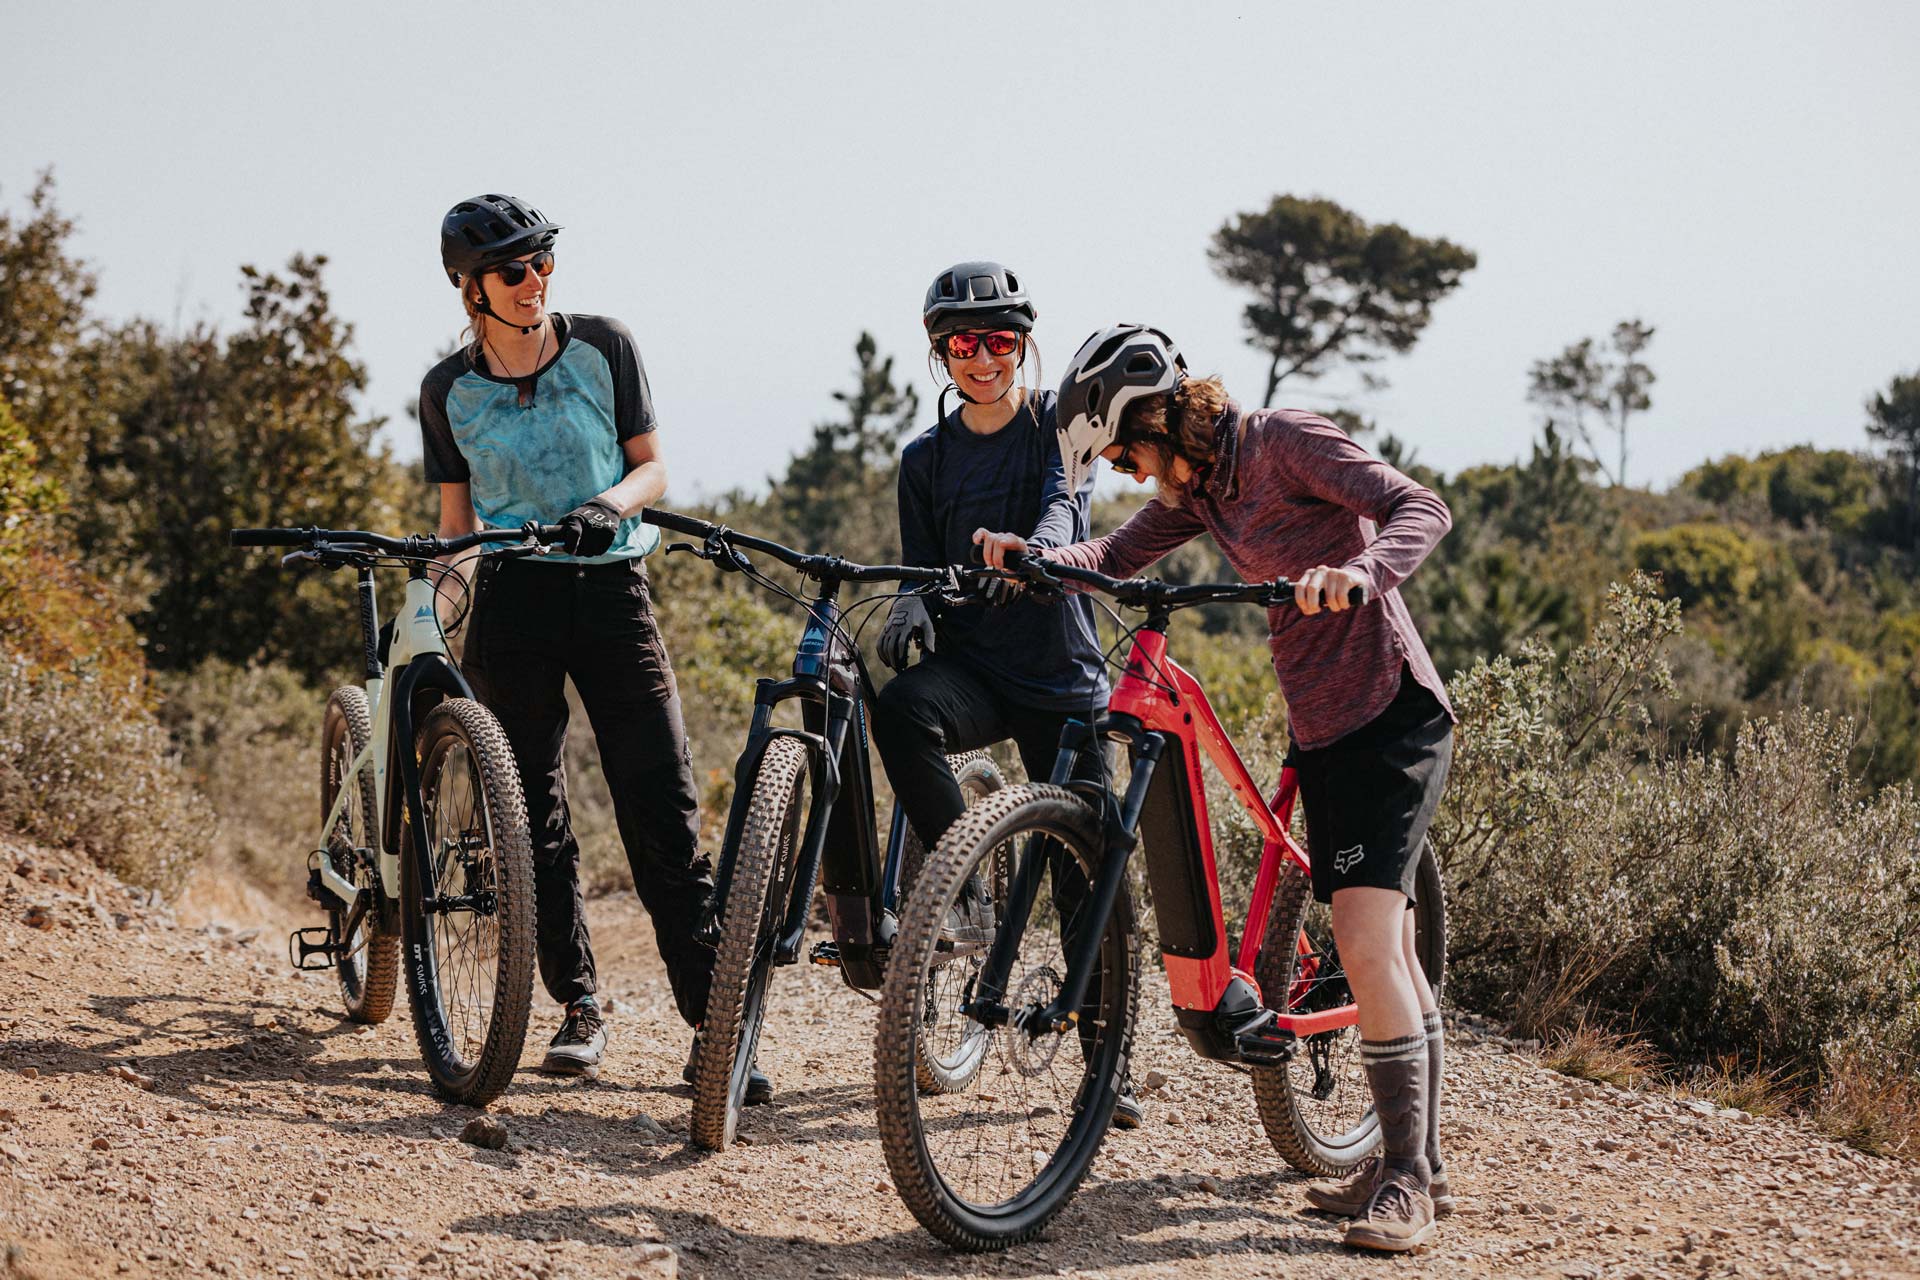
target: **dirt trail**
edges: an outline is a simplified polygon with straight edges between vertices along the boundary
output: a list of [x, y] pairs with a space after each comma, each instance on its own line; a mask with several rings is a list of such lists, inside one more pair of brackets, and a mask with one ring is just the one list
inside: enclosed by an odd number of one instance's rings
[[[378, 1029], [342, 1022], [331, 974], [294, 975], [285, 968], [282, 926], [187, 929], [73, 857], [0, 843], [0, 1275], [477, 1276], [1102, 1276], [1501, 1276], [1920, 1275], [1920, 1183], [1914, 1166], [1863, 1157], [1792, 1124], [1701, 1113], [1664, 1096], [1627, 1094], [1558, 1077], [1462, 1020], [1450, 1038], [1447, 1150], [1464, 1206], [1428, 1251], [1392, 1262], [1347, 1253], [1329, 1221], [1301, 1211], [1298, 1184], [1261, 1137], [1244, 1076], [1190, 1057], [1153, 999], [1138, 1073], [1165, 1072], [1145, 1129], [1109, 1140], [1090, 1183], [1042, 1241], [1001, 1256], [956, 1256], [921, 1232], [890, 1189], [871, 1119], [869, 1008], [822, 970], [782, 971], [763, 1059], [780, 1092], [776, 1105], [749, 1113], [743, 1145], [708, 1158], [683, 1147], [689, 1098], [677, 1075], [687, 1050], [643, 916], [625, 897], [589, 907], [612, 1009], [610, 1063], [599, 1082], [556, 1082], [525, 1071], [496, 1112], [510, 1131], [507, 1149], [487, 1152], [457, 1140], [472, 1111], [442, 1105], [423, 1082], [405, 1009]], [[543, 996], [528, 1052], [536, 1057], [555, 1019]]]

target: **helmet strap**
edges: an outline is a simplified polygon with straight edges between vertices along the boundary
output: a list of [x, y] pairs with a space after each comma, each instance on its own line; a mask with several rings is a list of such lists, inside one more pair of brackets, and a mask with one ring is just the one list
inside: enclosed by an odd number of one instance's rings
[[532, 335], [540, 325], [522, 326], [516, 322], [507, 320], [492, 309], [491, 303], [485, 286], [477, 274], [467, 278], [478, 287], [480, 296], [474, 311], [504, 326], [518, 329], [523, 336]]

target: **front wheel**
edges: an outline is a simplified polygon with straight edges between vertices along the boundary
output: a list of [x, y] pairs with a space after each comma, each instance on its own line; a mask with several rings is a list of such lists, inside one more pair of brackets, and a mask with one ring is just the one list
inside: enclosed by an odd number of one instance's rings
[[325, 834], [325, 854], [336, 872], [359, 888], [366, 905], [358, 921], [350, 924], [350, 914], [335, 904], [328, 906], [331, 941], [337, 945], [336, 972], [345, 1010], [351, 1021], [373, 1024], [388, 1018], [395, 998], [399, 965], [399, 938], [380, 929], [383, 889], [377, 871], [376, 793], [371, 763], [353, 771], [372, 734], [367, 697], [359, 687], [343, 686], [330, 695], [323, 720], [321, 813], [323, 822], [344, 790], [347, 799], [333, 828]]
[[769, 742], [754, 778], [721, 918], [721, 932], [705, 1017], [698, 1036], [690, 1126], [691, 1142], [706, 1150], [723, 1151], [736, 1135], [765, 1014], [765, 999], [773, 965], [773, 952], [794, 886], [803, 789], [809, 759], [805, 747], [785, 736]]
[[[1252, 1073], [1257, 1109], [1270, 1142], [1290, 1165], [1312, 1176], [1342, 1175], [1377, 1150], [1381, 1133], [1358, 1050], [1360, 1035], [1357, 1024], [1351, 1024], [1299, 1040], [1292, 1060], [1279, 1066], [1256, 1068]], [[1333, 939], [1329, 907], [1314, 901], [1309, 875], [1290, 864], [1283, 869], [1256, 964], [1256, 977], [1268, 1006], [1289, 1015], [1316, 1012], [1351, 1004], [1353, 999]], [[1437, 1002], [1444, 978], [1446, 907], [1439, 865], [1430, 839], [1423, 846], [1416, 877], [1415, 950]]]
[[[504, 1091], [520, 1061], [528, 1021], [534, 963], [534, 912], [532, 858], [524, 801], [510, 745], [493, 714], [471, 699], [450, 699], [436, 706], [423, 721], [416, 737], [425, 830], [419, 833], [435, 876], [431, 887], [420, 883], [410, 823], [404, 823], [401, 853], [403, 953], [417, 1041], [436, 1090], [452, 1101], [481, 1107]], [[429, 888], [438, 896], [432, 904], [423, 901]]]
[[[1004, 1248], [1033, 1238], [1069, 1202], [1104, 1140], [1130, 1052], [1137, 992], [1137, 958], [1130, 901], [1122, 892], [1100, 934], [1094, 971], [1076, 1023], [1066, 1028], [983, 1025], [958, 1010], [975, 986], [953, 989], [943, 979], [958, 967], [982, 959], [1005, 923], [994, 909], [983, 917], [973, 896], [999, 865], [1013, 867], [1026, 856], [1046, 859], [1048, 885], [1039, 886], [1025, 927], [1016, 938], [1003, 1003], [1015, 1015], [1051, 1004], [1067, 981], [1066, 949], [1094, 925], [1084, 884], [1092, 882], [1104, 854], [1101, 823], [1087, 803], [1058, 786], [1024, 784], [989, 795], [954, 823], [931, 855], [909, 901], [888, 967], [876, 1028], [875, 1061], [878, 1126], [895, 1187], [921, 1224], [949, 1245], [969, 1252]], [[917, 1058], [930, 1039], [939, 1050], [980, 1053], [978, 1072], [967, 1090], [927, 1094], [918, 1087]], [[930, 997], [939, 1007], [931, 1029], [927, 1011]]]

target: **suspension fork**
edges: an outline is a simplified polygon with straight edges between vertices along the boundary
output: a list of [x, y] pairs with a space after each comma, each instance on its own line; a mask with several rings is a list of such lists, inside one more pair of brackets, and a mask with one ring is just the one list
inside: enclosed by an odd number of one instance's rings
[[773, 950], [776, 964], [791, 964], [797, 960], [802, 945], [814, 894], [817, 890], [832, 811], [842, 791], [843, 775], [841, 763], [859, 701], [829, 695], [823, 744], [817, 759], [807, 816], [800, 838], [802, 842], [795, 870], [792, 890]]
[[[1009, 893], [1009, 919], [996, 935], [976, 987], [976, 994], [962, 1010], [987, 1026], [1014, 1022], [1035, 1038], [1047, 1032], [1063, 1032], [1077, 1022], [1104, 935], [1123, 885], [1127, 866], [1136, 844], [1139, 814], [1167, 739], [1160, 733], [1135, 733], [1136, 758], [1125, 797], [1118, 799], [1106, 788], [1097, 788], [1104, 840], [1102, 857], [1089, 892], [1078, 937], [1073, 938], [1065, 982], [1053, 1001], [1044, 1008], [1013, 1011], [1006, 1008], [1004, 999], [1017, 943], [1027, 928], [1045, 868], [1048, 837], [1037, 834], [1029, 838], [1022, 852]], [[1055, 774], [1069, 772], [1080, 739], [1097, 747], [1098, 731], [1074, 721], [1064, 733]]]

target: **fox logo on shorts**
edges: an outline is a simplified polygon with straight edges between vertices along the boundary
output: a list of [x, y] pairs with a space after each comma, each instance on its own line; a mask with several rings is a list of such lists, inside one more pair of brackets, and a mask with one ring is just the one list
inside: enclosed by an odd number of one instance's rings
[[1346, 874], [1361, 862], [1365, 856], [1364, 844], [1357, 844], [1351, 848], [1339, 851], [1335, 854], [1334, 861], [1335, 870], [1340, 874]]

